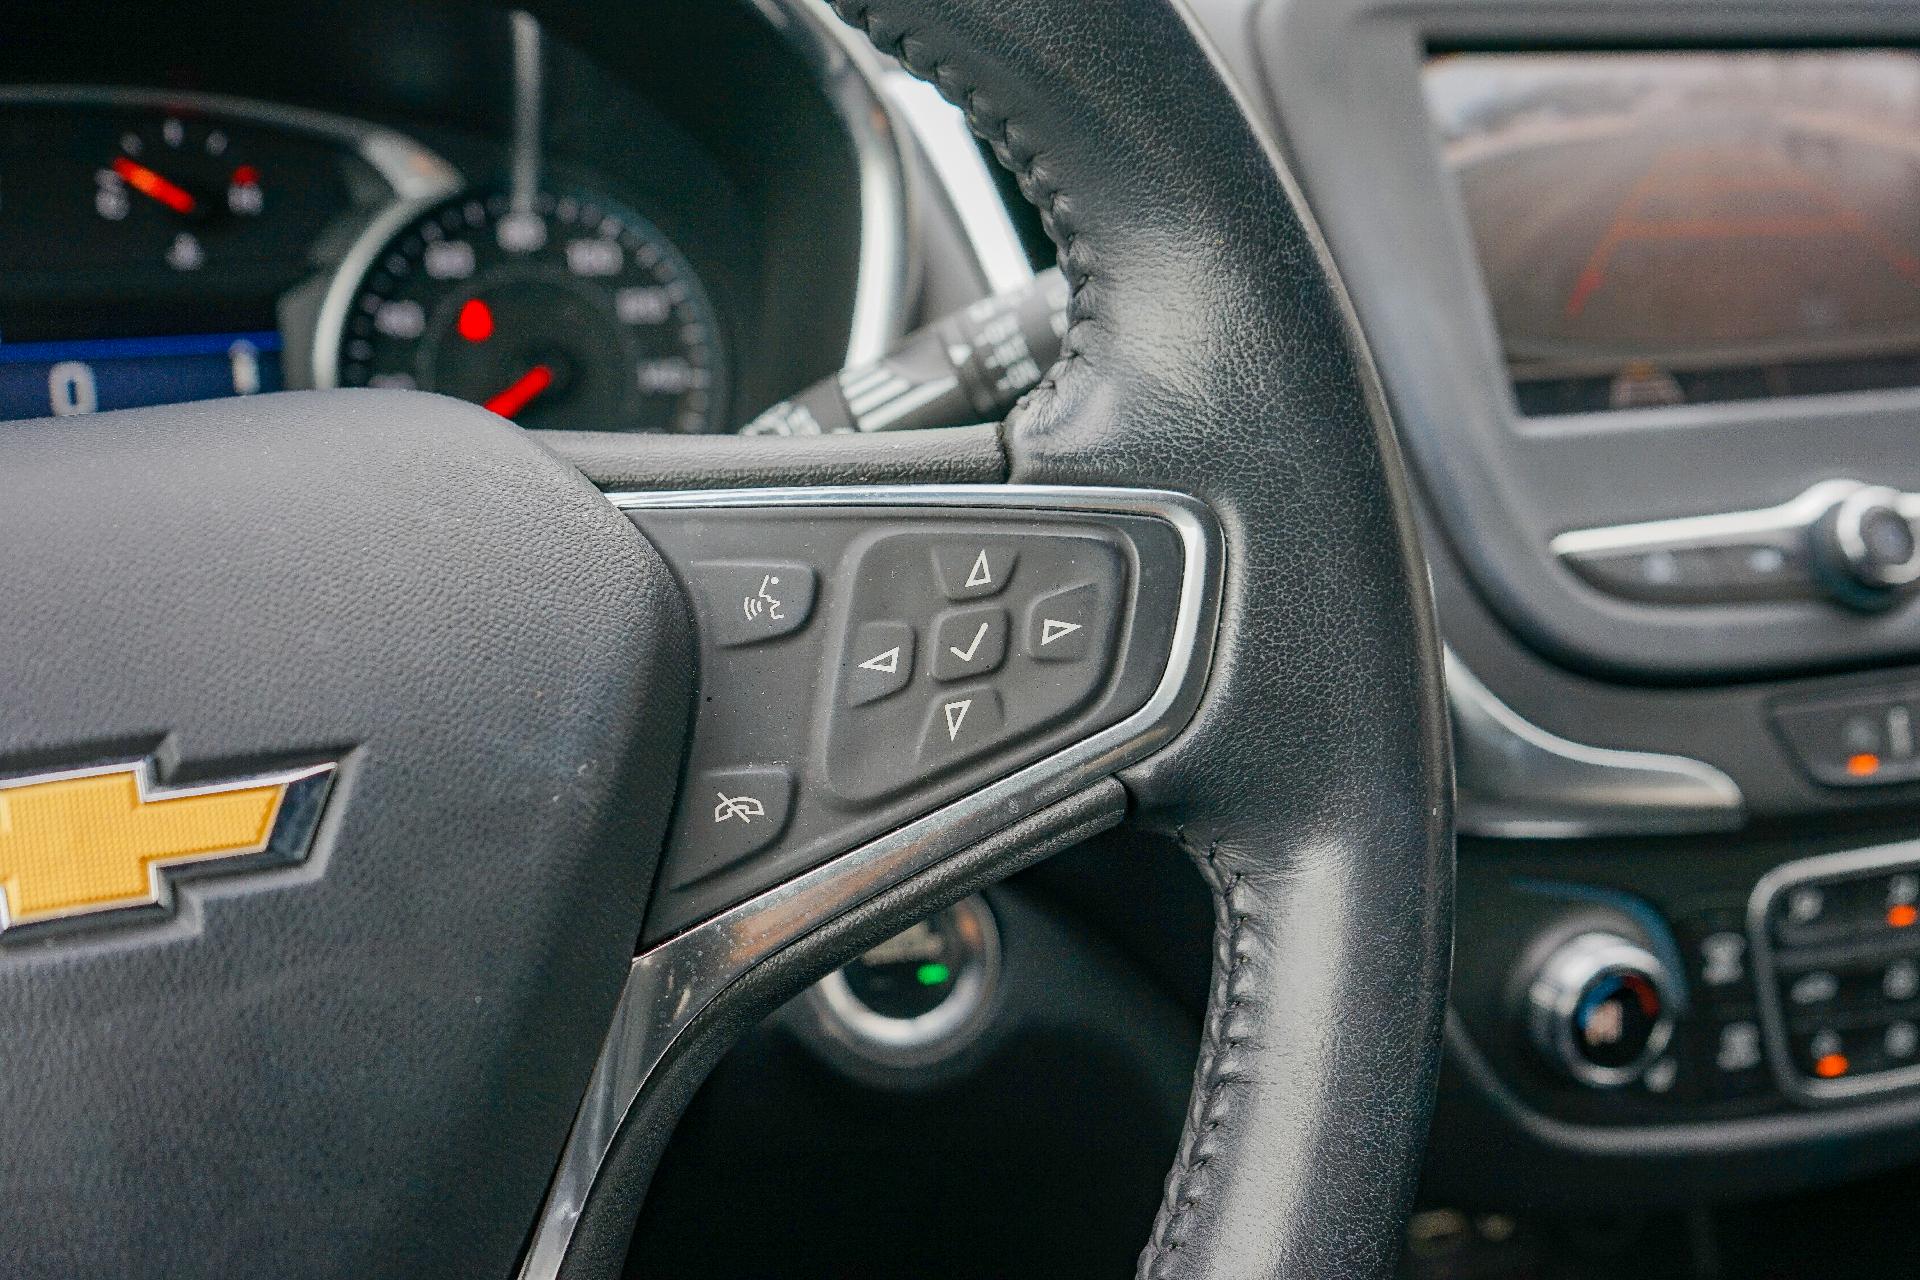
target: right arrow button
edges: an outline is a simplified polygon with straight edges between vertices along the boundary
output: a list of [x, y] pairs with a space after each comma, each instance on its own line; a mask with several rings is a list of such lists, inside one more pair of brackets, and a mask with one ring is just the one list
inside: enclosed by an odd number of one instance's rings
[[1028, 608], [1025, 625], [1025, 653], [1041, 662], [1073, 662], [1086, 658], [1093, 649], [1096, 638], [1105, 635], [1107, 620], [1100, 615], [1100, 593], [1094, 583], [1085, 583], [1040, 596]]

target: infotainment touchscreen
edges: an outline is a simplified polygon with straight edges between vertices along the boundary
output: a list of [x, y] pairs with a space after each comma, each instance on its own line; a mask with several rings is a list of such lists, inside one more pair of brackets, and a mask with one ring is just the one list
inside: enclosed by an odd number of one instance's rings
[[1537, 415], [1920, 386], [1920, 54], [1892, 49], [1741, 52], [1446, 54], [1428, 61], [1423, 86], [1446, 166], [1457, 182], [1521, 411]]

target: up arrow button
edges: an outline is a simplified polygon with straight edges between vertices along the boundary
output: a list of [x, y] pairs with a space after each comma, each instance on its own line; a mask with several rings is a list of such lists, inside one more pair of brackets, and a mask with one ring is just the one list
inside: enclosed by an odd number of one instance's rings
[[934, 571], [942, 594], [954, 601], [985, 598], [999, 594], [1012, 577], [1018, 557], [1014, 548], [1002, 543], [952, 540], [936, 543], [932, 550]]

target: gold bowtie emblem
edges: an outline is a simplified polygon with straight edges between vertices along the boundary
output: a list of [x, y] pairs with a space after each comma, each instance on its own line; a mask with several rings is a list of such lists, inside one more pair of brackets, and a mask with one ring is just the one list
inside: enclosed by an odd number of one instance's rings
[[190, 867], [232, 870], [304, 858], [335, 766], [326, 764], [205, 785], [170, 788], [157, 785], [149, 761], [140, 761], [0, 780], [0, 899], [7, 928], [120, 909], [163, 906], [169, 901], [169, 886], [162, 873]]

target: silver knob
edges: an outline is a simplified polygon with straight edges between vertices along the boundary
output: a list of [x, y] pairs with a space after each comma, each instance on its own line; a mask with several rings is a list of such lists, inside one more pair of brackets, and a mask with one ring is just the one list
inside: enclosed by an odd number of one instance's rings
[[1553, 952], [1533, 980], [1526, 995], [1529, 1036], [1548, 1063], [1582, 1084], [1600, 1088], [1618, 1087], [1636, 1081], [1667, 1046], [1673, 1031], [1673, 981], [1663, 964], [1646, 949], [1616, 934], [1592, 931], [1574, 937]]
[[1838, 502], [1815, 527], [1816, 558], [1828, 564], [1857, 586], [1885, 592], [1920, 580], [1920, 541], [1901, 507], [1902, 495], [1893, 489], [1865, 485]]

